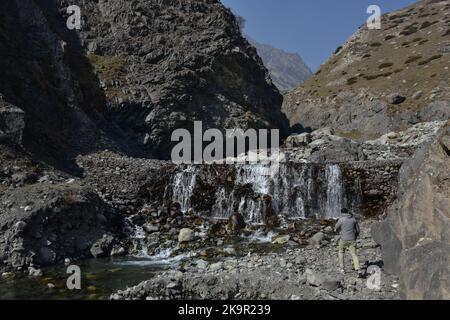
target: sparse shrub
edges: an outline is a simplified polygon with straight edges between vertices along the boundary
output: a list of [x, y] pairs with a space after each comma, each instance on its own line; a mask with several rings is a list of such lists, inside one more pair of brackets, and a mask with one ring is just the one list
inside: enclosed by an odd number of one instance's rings
[[411, 63], [419, 60], [423, 58], [422, 57], [421, 55], [414, 55], [416, 56], [412, 56], [408, 57], [406, 61], [405, 60], [405, 64], [409, 64]]
[[125, 65], [125, 61], [123, 58], [114, 56], [102, 56], [94, 54], [88, 54], [88, 58], [91, 63], [104, 80], [114, 80], [118, 78], [122, 73]]
[[361, 57], [364, 58], [369, 58], [372, 56], [369, 54], [365, 54]]
[[389, 17], [389, 20], [393, 20], [400, 19], [404, 18], [409, 17], [412, 15], [407, 13], [405, 14], [399, 14], [391, 15], [393, 16]]
[[438, 23], [438, 21], [428, 22], [430, 21], [427, 21], [423, 22], [420, 28], [421, 29], [425, 29], [437, 23]]
[[379, 47], [383, 45], [379, 42], [373, 42], [375, 43], [371, 43], [370, 46], [373, 47]]
[[381, 69], [392, 67], [394, 64], [389, 62], [385, 62], [387, 63], [382, 63], [381, 66], [380, 64], [378, 68]]
[[400, 32], [401, 35], [408, 36], [413, 34], [417, 32], [418, 30], [418, 28], [413, 25], [408, 25], [410, 26], [407, 26], [404, 30]]
[[399, 73], [403, 71], [403, 69], [399, 68], [400, 69], [396, 69], [395, 68], [394, 73]]
[[407, 42], [403, 42], [402, 45], [402, 46], [406, 47], [410, 45], [412, 43], [405, 41]]
[[352, 85], [357, 83], [358, 79], [357, 77], [353, 77], [347, 80], [347, 85]]
[[419, 62], [418, 65], [425, 65], [435, 60], [442, 58], [444, 56], [441, 54], [437, 55], [435, 55], [425, 60]]
[[445, 37], [443, 36], [449, 36], [450, 34], [450, 29], [449, 29], [441, 36]]
[[354, 129], [353, 130], [345, 132], [344, 131], [340, 131], [336, 132], [338, 136], [340, 136], [346, 138], [355, 140], [360, 139], [363, 135], [363, 133], [361, 131]]
[[392, 72], [385, 72], [387, 73], [383, 73], [372, 75], [364, 76], [365, 79], [369, 81], [377, 79], [381, 77], [388, 77], [392, 75]]
[[420, 41], [419, 44], [420, 45], [422, 45], [428, 42], [430, 40], [426, 39], [424, 39]]
[[397, 37], [394, 35], [389, 35], [385, 37], [385, 41], [388, 41]]
[[423, 40], [423, 38], [419, 38], [421, 37], [413, 39], [411, 43], [419, 42]]

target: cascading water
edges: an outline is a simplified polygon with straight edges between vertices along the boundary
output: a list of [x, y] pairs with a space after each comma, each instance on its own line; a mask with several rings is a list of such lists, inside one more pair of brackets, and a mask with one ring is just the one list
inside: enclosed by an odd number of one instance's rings
[[339, 218], [343, 204], [343, 185], [341, 169], [338, 165], [327, 165], [326, 170], [327, 189], [327, 193], [325, 211], [325, 218], [332, 219]]
[[343, 179], [339, 165], [329, 165], [325, 167], [313, 164], [298, 164], [284, 163], [274, 168], [267, 164], [238, 164], [228, 167], [235, 171], [235, 179], [228, 183], [221, 183], [216, 170], [208, 170], [201, 166], [192, 166], [184, 167], [174, 175], [172, 200], [181, 204], [181, 210], [185, 212], [193, 206], [191, 200], [197, 188], [197, 179], [208, 174], [215, 185], [215, 190], [212, 196], [213, 204], [207, 211], [212, 218], [226, 219], [235, 212], [241, 213], [247, 221], [254, 223], [262, 223], [264, 219], [264, 204], [261, 197], [269, 194], [272, 198], [272, 204], [274, 211], [290, 219], [299, 219], [314, 215], [331, 219], [338, 218], [342, 207], [345, 203]]
[[174, 178], [173, 185], [173, 195], [172, 200], [179, 203], [183, 212], [188, 211], [191, 207], [191, 198], [196, 185], [196, 177], [197, 179], [196, 168], [193, 166], [189, 166], [181, 172], [176, 173]]

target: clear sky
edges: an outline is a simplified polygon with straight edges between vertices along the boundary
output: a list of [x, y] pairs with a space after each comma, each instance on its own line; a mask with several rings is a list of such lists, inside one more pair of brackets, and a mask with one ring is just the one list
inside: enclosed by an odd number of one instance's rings
[[233, 12], [242, 16], [246, 19], [246, 33], [257, 42], [269, 44], [289, 52], [298, 52], [315, 72], [321, 64], [365, 22], [369, 16], [366, 12], [369, 5], [378, 5], [382, 9], [382, 14], [405, 7], [417, 1], [413, 0], [221, 0], [224, 5], [231, 8]]

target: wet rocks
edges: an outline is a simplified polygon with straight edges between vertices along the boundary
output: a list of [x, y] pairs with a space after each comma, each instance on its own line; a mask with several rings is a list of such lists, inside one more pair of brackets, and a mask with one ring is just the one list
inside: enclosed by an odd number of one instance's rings
[[110, 255], [114, 245], [115, 239], [113, 236], [104, 234], [101, 239], [97, 241], [91, 246], [90, 251], [90, 252], [94, 258], [96, 258], [105, 257]]

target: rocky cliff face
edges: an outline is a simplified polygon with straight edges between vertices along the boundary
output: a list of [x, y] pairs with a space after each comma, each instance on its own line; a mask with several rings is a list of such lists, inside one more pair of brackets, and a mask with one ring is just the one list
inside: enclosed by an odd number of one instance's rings
[[[271, 83], [266, 70], [256, 52], [241, 35], [234, 16], [216, 0], [204, 1], [100, 1], [96, 2], [47, 0], [43, 1], [26, 0], [2, 2], [0, 32], [2, 73], [0, 77], [0, 91], [5, 101], [25, 112], [24, 145], [45, 160], [60, 159], [98, 148], [113, 148], [132, 154], [167, 158], [170, 154], [170, 135], [175, 128], [190, 128], [194, 120], [202, 120], [205, 128], [280, 128], [286, 133], [288, 128], [286, 117], [280, 112], [281, 95]], [[82, 15], [82, 27], [80, 31], [69, 31], [66, 26], [66, 8], [70, 5], [79, 5]]]
[[117, 123], [151, 154], [165, 158], [169, 154], [171, 132], [177, 128], [191, 128], [194, 120], [203, 121], [204, 128], [280, 128], [286, 132], [287, 122], [280, 110], [281, 96], [271, 83], [266, 70], [256, 52], [241, 35], [234, 16], [216, 0], [204, 1], [141, 1], [129, 2], [116, 0], [94, 3], [81, 1], [69, 2], [80, 5], [85, 15], [85, 24], [79, 35], [82, 44], [88, 51], [88, 58], [95, 70], [106, 97], [107, 107]]
[[422, 1], [402, 10], [382, 16], [382, 30], [369, 30], [365, 24], [342, 46], [338, 48], [333, 56], [321, 67], [319, 71], [302, 86], [286, 95], [282, 109], [288, 117], [292, 126], [318, 128], [329, 126], [337, 130], [340, 135], [358, 139], [372, 139], [388, 132], [401, 130], [420, 122], [445, 120], [450, 117], [449, 75], [450, 51], [450, 5], [448, 1]]
[[305, 82], [308, 78], [312, 76], [312, 71], [305, 63], [298, 53], [288, 53], [282, 50], [266, 44], [261, 44], [250, 39], [251, 44], [256, 48], [259, 55], [262, 59], [264, 64], [268, 69], [273, 82], [281, 92], [286, 93], [296, 88]]
[[398, 274], [400, 278], [403, 297], [409, 299], [450, 299], [450, 282], [448, 273], [450, 246], [449, 232], [450, 228], [450, 175], [450, 128], [449, 123], [441, 131], [435, 142], [418, 150], [411, 160], [404, 164], [400, 173], [400, 183], [397, 199], [387, 212], [387, 219], [375, 226], [372, 231], [375, 240], [382, 245], [385, 267], [388, 272]]

